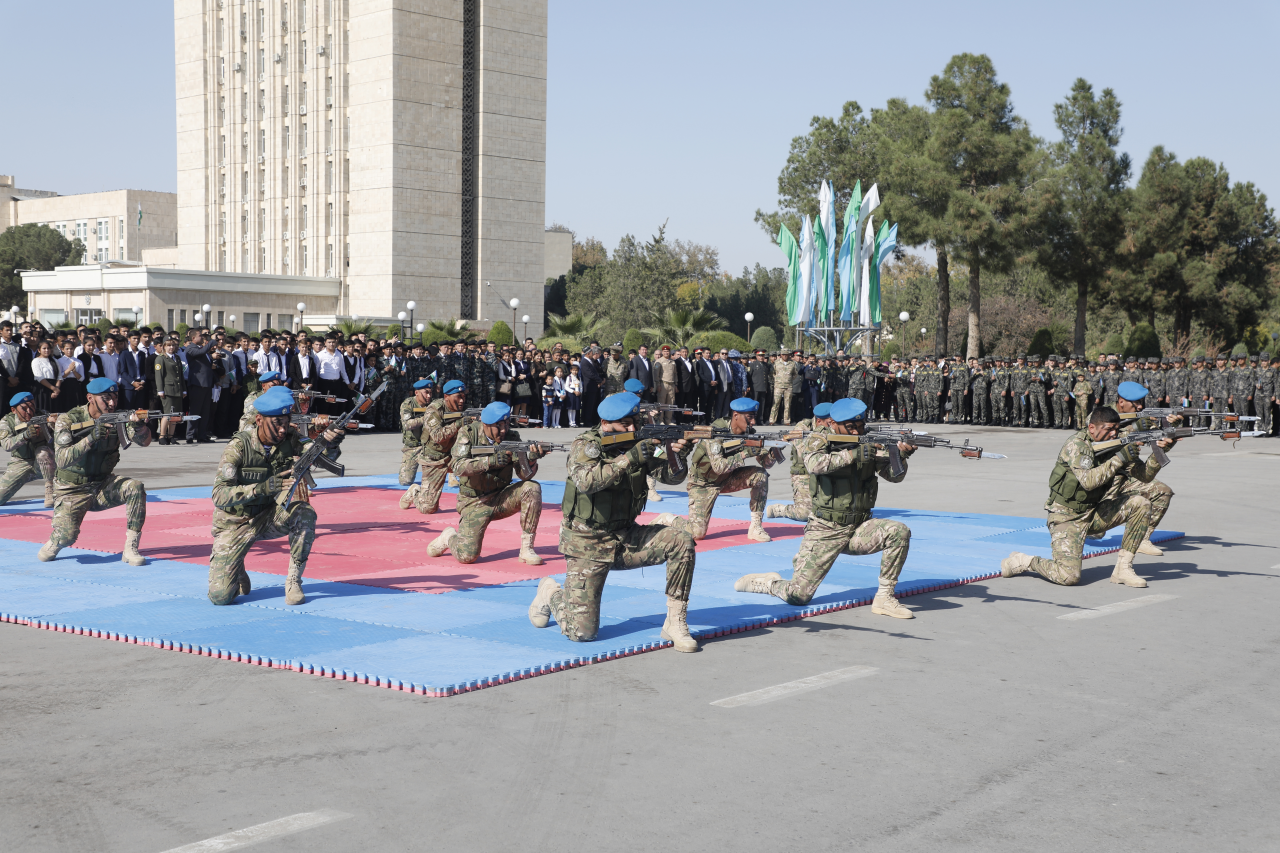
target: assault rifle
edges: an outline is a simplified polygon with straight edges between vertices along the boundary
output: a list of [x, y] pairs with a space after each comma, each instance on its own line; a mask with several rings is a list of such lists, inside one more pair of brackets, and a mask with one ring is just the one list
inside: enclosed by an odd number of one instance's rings
[[486, 446], [472, 446], [470, 452], [472, 456], [490, 456], [500, 453], [510, 453], [514, 455], [521, 480], [528, 480], [533, 474], [528, 455], [530, 449], [536, 445], [542, 450], [544, 455], [550, 452], [568, 451], [571, 446], [557, 443], [538, 441], [502, 441], [495, 444]]
[[639, 412], [646, 414], [656, 414], [669, 412], [689, 416], [705, 414], [702, 412], [689, 408], [667, 404], [649, 403], [640, 403], [638, 407]]
[[[479, 418], [483, 411], [483, 408], [469, 408], [456, 412], [445, 411], [442, 415], [442, 419], [446, 424], [460, 419], [472, 419]], [[508, 420], [518, 425], [525, 426], [531, 424], [541, 424], [542, 420], [521, 416], [509, 415]], [[425, 413], [428, 407], [414, 407], [413, 412], [419, 414]]]
[[735, 451], [741, 448], [769, 448], [774, 452], [787, 446], [785, 442], [781, 442], [770, 436], [752, 433], [736, 434], [726, 427], [669, 425], [661, 424], [644, 424], [632, 432], [603, 434], [601, 441], [602, 446], [639, 441], [651, 440], [665, 446], [669, 469], [678, 475], [685, 467], [671, 445], [680, 440], [693, 441], [716, 439], [724, 439], [723, 445], [726, 450]]
[[[340, 477], [345, 475], [345, 466], [327, 457], [327, 453], [337, 444], [329, 442], [322, 433], [309, 443], [294, 463], [291, 473], [291, 482], [288, 488], [281, 491], [276, 502], [282, 506], [288, 506], [300, 483], [305, 483], [310, 487], [316, 484], [310, 472], [313, 466], [318, 466]], [[377, 399], [388, 386], [388, 382], [384, 380], [372, 394], [367, 397], [359, 392], [353, 409], [330, 420], [328, 429], [342, 432], [355, 417], [367, 413]]]
[[1145, 418], [1158, 419], [1162, 426], [1167, 426], [1167, 420], [1172, 417], [1180, 417], [1185, 419], [1196, 418], [1208, 418], [1211, 422], [1215, 420], [1224, 424], [1255, 421], [1262, 420], [1257, 416], [1243, 416], [1229, 412], [1216, 413], [1210, 410], [1200, 409], [1189, 407], [1178, 407], [1156, 408], [1152, 407], [1143, 409], [1137, 412], [1119, 414], [1122, 421], [1135, 420]]
[[41, 438], [46, 441], [50, 441], [49, 428], [50, 419], [56, 420], [58, 413], [43, 413], [34, 416], [24, 423], [29, 428], [38, 428]]
[[[1185, 427], [1164, 427], [1152, 430], [1137, 431], [1107, 441], [1093, 442], [1092, 446], [1095, 453], [1124, 447], [1130, 445], [1150, 445], [1154, 456], [1161, 466], [1168, 466], [1171, 460], [1157, 442], [1167, 439], [1179, 439], [1194, 437], [1198, 432], [1195, 428]], [[1223, 434], [1223, 440], [1227, 440], [1230, 436]], [[1240, 433], [1236, 430], [1234, 437], [1238, 438]], [[1212, 434], [1222, 434], [1220, 430]]]
[[163, 411], [155, 410], [138, 409], [112, 412], [101, 415], [91, 420], [71, 424], [68, 429], [75, 431], [91, 428], [99, 424], [114, 425], [122, 448], [127, 449], [132, 443], [127, 437], [125, 427], [136, 414], [138, 423], [144, 423], [149, 420], [163, 418], [183, 422], [199, 420], [201, 416], [193, 415], [166, 415]]
[[986, 452], [982, 447], [971, 445], [966, 437], [962, 445], [956, 445], [949, 439], [907, 429], [876, 428], [862, 435], [852, 434], [846, 435], [829, 432], [814, 433], [810, 431], [796, 430], [781, 434], [789, 440], [801, 439], [811, 435], [819, 435], [827, 444], [865, 444], [880, 447], [886, 451], [889, 457], [891, 474], [896, 476], [902, 473], [901, 453], [897, 446], [900, 441], [913, 447], [954, 449], [964, 458], [975, 459], [1005, 459], [1006, 455]]
[[[325, 415], [299, 414], [295, 414], [291, 416], [291, 424], [297, 427], [305, 428], [310, 432], [317, 419], [330, 417]], [[368, 423], [348, 422], [345, 427], [348, 431], [357, 431], [361, 429], [373, 429], [376, 425]]]
[[330, 404], [347, 402], [345, 398], [337, 398], [322, 392], [309, 389], [300, 389], [291, 392], [295, 400], [308, 399], [314, 402], [316, 400], [322, 400]]

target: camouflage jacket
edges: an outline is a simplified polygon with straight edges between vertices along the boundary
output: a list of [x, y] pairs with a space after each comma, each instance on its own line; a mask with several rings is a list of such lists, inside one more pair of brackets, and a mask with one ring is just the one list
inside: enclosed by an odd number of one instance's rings
[[[777, 462], [777, 455], [767, 448], [751, 448], [741, 447], [727, 453], [724, 445], [732, 439], [718, 437], [698, 441], [690, 460], [689, 480], [691, 485], [715, 487], [727, 480], [733, 471], [748, 466], [753, 459], [758, 459], [763, 467], [770, 468]], [[731, 423], [726, 419], [719, 419], [710, 424], [714, 428], [727, 429]], [[748, 430], [748, 434], [756, 432], [753, 428]]]
[[1185, 368], [1173, 368], [1165, 373], [1165, 391], [1171, 405], [1180, 405], [1183, 398], [1187, 397], [1189, 392], [1189, 371]]
[[1117, 396], [1119, 386], [1123, 380], [1123, 374], [1119, 371], [1114, 371], [1108, 370], [1101, 374], [1101, 383], [1107, 400], [1114, 400]]
[[1209, 373], [1208, 384], [1208, 394], [1216, 401], [1225, 401], [1230, 394], [1230, 367], [1220, 370], [1215, 367], [1212, 371], [1205, 371]]
[[263, 394], [259, 385], [258, 389], [247, 394], [244, 403], [238, 430], [244, 430], [254, 426], [256, 422], [256, 417], [257, 411], [253, 406], [253, 402]]
[[1237, 368], [1230, 370], [1230, 392], [1235, 402], [1241, 402], [1252, 397], [1256, 388], [1255, 370], [1249, 367]]
[[629, 362], [619, 359], [609, 358], [606, 362], [606, 377], [605, 396], [621, 392], [629, 371]]
[[30, 427], [24, 422], [18, 420], [16, 412], [11, 412], [0, 420], [0, 447], [17, 459], [33, 460], [37, 450], [48, 445], [48, 434], [46, 429], [37, 430], [38, 434], [35, 438], [30, 435]]
[[782, 394], [790, 394], [794, 389], [794, 384], [798, 374], [795, 362], [789, 360], [785, 361], [780, 359], [773, 364], [772, 379], [772, 389], [775, 396]]
[[[64, 470], [73, 475], [83, 477], [91, 474], [97, 480], [104, 479], [112, 473], [119, 459], [120, 445], [117, 431], [113, 426], [104, 438], [97, 442], [93, 440], [94, 425], [72, 431], [71, 426], [93, 420], [86, 405], [75, 408], [58, 416], [54, 429], [55, 461], [60, 474]], [[150, 443], [151, 434], [146, 421], [125, 424], [125, 432], [129, 441], [145, 445]]]
[[402, 445], [407, 448], [416, 448], [422, 446], [422, 431], [426, 418], [424, 413], [418, 413], [413, 410], [418, 407], [416, 393], [404, 399], [399, 408], [399, 417], [402, 430]]
[[915, 451], [901, 453], [902, 472], [895, 476], [890, 471], [890, 458], [887, 451], [873, 445], [828, 444], [823, 437], [823, 430], [805, 437], [797, 446], [805, 469], [809, 474], [818, 475], [827, 474], [860, 461], [864, 461], [875, 464], [877, 474], [887, 482], [900, 483], [905, 478], [908, 466], [907, 460]]
[[[495, 494], [510, 485], [515, 474], [515, 461], [513, 455], [508, 453], [494, 453], [490, 455], [473, 456], [470, 449], [474, 446], [487, 446], [493, 444], [484, 433], [480, 421], [471, 421], [457, 431], [451, 451], [453, 471], [460, 481], [460, 494], [465, 498], [482, 498]], [[516, 430], [508, 430], [502, 441], [517, 442], [522, 440]]]
[[[1060, 450], [1058, 461], [1069, 467], [1072, 474], [1083, 488], [1090, 491], [1104, 487], [1108, 487], [1103, 500], [1114, 497], [1126, 484], [1130, 478], [1145, 482], [1152, 482], [1160, 468], [1153, 455], [1145, 462], [1125, 463], [1116, 451], [1104, 451], [1099, 459], [1093, 448], [1093, 441], [1086, 428], [1077, 431], [1068, 438]], [[1061, 520], [1084, 518], [1092, 515], [1093, 509], [1083, 514], [1055, 501], [1052, 491], [1045, 504], [1045, 510], [1067, 517]]]
[[455, 442], [467, 419], [458, 418], [446, 423], [443, 418], [448, 409], [444, 397], [430, 402], [424, 415], [424, 424], [422, 428], [424, 455], [433, 462], [443, 459], [450, 454]]
[[[221, 523], [233, 523], [236, 518], [254, 517], [265, 511], [274, 509], [276, 496], [280, 493], [283, 481], [309, 441], [291, 425], [281, 443], [268, 449], [259, 440], [256, 429], [240, 431], [232, 437], [222, 455], [213, 485], [214, 517], [215, 528]], [[340, 447], [336, 446], [325, 455], [335, 460], [341, 455]], [[339, 434], [337, 444], [341, 443], [343, 436]]]

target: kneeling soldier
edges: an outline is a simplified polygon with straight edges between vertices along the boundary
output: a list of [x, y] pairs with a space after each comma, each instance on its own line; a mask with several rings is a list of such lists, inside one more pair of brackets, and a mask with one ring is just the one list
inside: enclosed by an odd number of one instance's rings
[[[793, 579], [784, 581], [777, 572], [746, 574], [735, 583], [735, 591], [771, 594], [795, 606], [809, 603], [839, 554], [862, 555], [882, 552], [879, 587], [871, 608], [875, 614], [907, 619], [914, 615], [894, 598], [895, 587], [909, 550], [910, 529], [900, 522], [872, 517], [878, 490], [877, 475], [889, 482], [901, 482], [906, 476], [906, 459], [915, 451], [912, 446], [898, 442], [903, 470], [896, 476], [891, 473], [889, 453], [870, 444], [846, 445], [826, 442], [820, 434], [807, 437], [800, 445], [803, 462], [809, 476], [813, 505], [799, 550], [793, 561]], [[830, 432], [841, 435], [864, 434], [867, 408], [860, 400], [846, 398], [833, 403], [830, 413]]]
[[85, 514], [126, 505], [126, 538], [122, 561], [138, 567], [146, 563], [138, 549], [146, 513], [146, 492], [142, 482], [112, 474], [120, 458], [121, 435], [125, 435], [125, 444], [134, 443], [144, 447], [151, 443], [151, 433], [145, 419], [140, 421], [135, 413], [126, 426], [94, 422], [95, 418], [116, 411], [118, 385], [103, 376], [88, 382], [88, 402], [59, 416], [55, 425], [56, 499], [50, 539], [38, 552], [41, 561], [53, 560], [60, 550], [75, 543]]
[[[1151, 503], [1151, 513], [1147, 535], [1137, 549], [1137, 553], [1152, 556], [1163, 556], [1165, 551], [1151, 542], [1150, 538], [1167, 512], [1174, 492], [1169, 486], [1156, 479], [1147, 482], [1134, 478], [1126, 478], [1122, 486], [1117, 486], [1118, 491], [1128, 494], [1136, 494], [1145, 498]], [[1149, 393], [1147, 388], [1135, 382], [1123, 382], [1118, 389], [1117, 412], [1122, 415], [1141, 412]], [[1136, 430], [1141, 431], [1160, 428], [1159, 422], [1153, 418], [1135, 418], [1124, 422], [1117, 434], [1121, 437]], [[1183, 421], [1179, 415], [1168, 418], [1169, 424], [1179, 424]]]
[[[243, 562], [254, 541], [289, 537], [290, 563], [286, 585], [286, 604], [295, 605], [305, 601], [301, 580], [315, 536], [316, 513], [309, 503], [309, 491], [305, 483], [299, 483], [289, 506], [279, 506], [276, 498], [291, 487], [294, 459], [303, 452], [305, 439], [290, 422], [294, 406], [292, 394], [284, 387], [274, 387], [254, 400], [255, 427], [232, 436], [222, 456], [214, 483], [213, 549], [209, 575], [209, 600], [216, 605], [231, 604], [238, 595], [248, 594], [252, 588]], [[342, 431], [330, 430], [323, 435], [327, 441], [336, 443], [342, 440]], [[336, 447], [329, 457], [335, 460], [341, 453]]]
[[[809, 476], [804, 467], [800, 449], [801, 440], [796, 440], [793, 444], [791, 452], [791, 481], [793, 493], [793, 501], [792, 505], [774, 504], [767, 507], [766, 516], [771, 518], [778, 517], [807, 522], [813, 504], [809, 486]], [[814, 407], [812, 419], [801, 420], [796, 428], [808, 431], [821, 431], [828, 427], [828, 419], [832, 404], [823, 402]]]
[[[691, 455], [688, 490], [689, 498], [689, 514], [687, 518], [680, 518], [671, 513], [664, 513], [654, 519], [654, 524], [671, 524], [688, 533], [696, 542], [705, 537], [718, 494], [750, 489], [750, 506], [751, 520], [747, 535], [748, 540], [763, 542], [772, 541], [762, 526], [768, 491], [768, 469], [779, 460], [774, 449], [742, 446], [734, 450], [725, 450], [733, 439], [716, 437], [699, 441]], [[753, 434], [758, 402], [750, 398], [738, 398], [731, 402], [732, 415], [729, 420], [720, 419], [712, 423], [713, 428], [728, 428], [736, 435]], [[763, 467], [750, 466], [752, 459], [758, 459]]]
[[280, 375], [278, 371], [270, 370], [258, 376], [259, 390], [251, 392], [246, 396], [243, 406], [242, 415], [237, 432], [255, 428], [258, 411], [254, 405], [255, 401], [272, 388], [280, 385]]
[[[452, 447], [452, 470], [459, 479], [458, 511], [460, 516], [458, 528], [448, 527], [427, 547], [428, 555], [438, 557], [450, 549], [458, 561], [465, 564], [473, 563], [479, 558], [485, 532], [490, 521], [504, 518], [519, 513], [522, 533], [518, 560], [531, 565], [542, 565], [544, 561], [534, 550], [534, 538], [541, 511], [541, 486], [533, 477], [537, 472], [536, 460], [544, 454], [538, 445], [531, 445], [528, 452], [530, 463], [526, 470], [520, 470], [512, 453], [496, 452], [486, 455], [472, 455], [472, 448], [494, 445], [504, 441], [521, 442], [518, 433], [508, 429], [511, 408], [507, 403], [495, 402], [483, 408], [479, 423], [472, 421], [461, 428]], [[513, 472], [519, 477], [519, 483], [512, 483]]]
[[[445, 420], [445, 414], [462, 412], [466, 406], [466, 389], [464, 383], [455, 379], [445, 383], [442, 398], [430, 402], [418, 423], [420, 442], [417, 455], [417, 464], [421, 466], [423, 481], [421, 485], [411, 484], [400, 500], [400, 507], [406, 510], [412, 503], [423, 515], [437, 512], [446, 477], [450, 470], [451, 452], [459, 433], [470, 420], [458, 417]], [[407, 478], [412, 483], [413, 473], [409, 459], [409, 443], [414, 433], [407, 428], [405, 432], [406, 457], [401, 469], [401, 483]], [[401, 407], [402, 424], [415, 424], [413, 407], [406, 404]], [[415, 403], [420, 392], [415, 383]], [[406, 414], [410, 415], [410, 420], [405, 419]]]
[[19, 392], [10, 399], [11, 412], [0, 420], [0, 446], [10, 454], [9, 464], [0, 478], [0, 505], [6, 504], [23, 485], [43, 477], [45, 493], [44, 507], [53, 507], [55, 467], [54, 456], [48, 440], [47, 427], [27, 424], [37, 414], [34, 399], [30, 392]]
[[[399, 472], [399, 484], [410, 488], [414, 486], [421, 460], [422, 434], [426, 419], [425, 410], [431, 403], [434, 384], [432, 380], [424, 378], [413, 382], [413, 394], [405, 398], [400, 405], [399, 416], [402, 429], [402, 460]], [[401, 509], [407, 509], [411, 501], [406, 499], [408, 491], [405, 496], [401, 498]], [[427, 474], [424, 466], [424, 481]]]
[[[601, 445], [602, 436], [634, 432], [640, 399], [632, 393], [620, 393], [606, 398], [599, 406], [600, 425], [579, 435], [570, 447], [559, 549], [566, 557], [567, 571], [564, 589], [551, 577], [543, 578], [529, 609], [530, 622], [542, 629], [553, 615], [564, 636], [579, 643], [594, 640], [598, 633], [603, 586], [610, 571], [667, 563], [667, 616], [660, 635], [681, 652], [695, 652], [700, 648], [687, 629], [687, 609], [696, 557], [694, 541], [688, 534], [672, 526], [635, 524], [646, 505], [647, 475], [654, 474], [666, 485], [677, 485], [685, 478], [687, 463], [674, 474], [666, 459], [655, 454], [656, 441]], [[685, 440], [672, 443], [672, 448], [682, 460], [688, 453]]]
[[[1111, 451], [1094, 452], [1093, 443], [1115, 440], [1121, 419], [1110, 406], [1099, 406], [1091, 414], [1087, 428], [1074, 433], [1063, 446], [1049, 480], [1050, 495], [1046, 503], [1053, 556], [1051, 560], [1014, 551], [1001, 562], [1001, 576], [1010, 577], [1030, 571], [1058, 584], [1073, 585], [1079, 583], [1084, 542], [1088, 535], [1099, 535], [1116, 526], [1125, 525], [1125, 532], [1111, 581], [1133, 587], [1147, 587], [1146, 581], [1134, 572], [1132, 560], [1149, 533], [1152, 504], [1146, 497], [1126, 491], [1127, 481], [1132, 478], [1146, 484], [1152, 482], [1161, 467], [1154, 456], [1142, 463], [1135, 445], [1125, 445]], [[1161, 448], [1172, 447], [1173, 439], [1159, 441]]]

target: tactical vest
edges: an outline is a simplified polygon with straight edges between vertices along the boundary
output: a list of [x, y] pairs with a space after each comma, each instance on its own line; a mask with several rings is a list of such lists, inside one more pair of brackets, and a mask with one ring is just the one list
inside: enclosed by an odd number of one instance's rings
[[[1050, 497], [1052, 501], [1081, 513], [1093, 510], [1104, 497], [1110, 488], [1110, 482], [1091, 490], [1085, 490], [1073, 473], [1070, 465], [1064, 462], [1061, 453], [1049, 478]], [[1086, 430], [1082, 432], [1086, 441], [1091, 442]], [[1096, 454], [1093, 460], [1095, 465], [1100, 464]]]
[[[42, 439], [32, 439], [27, 437], [9, 453], [14, 458], [29, 461], [35, 460], [35, 450], [47, 443]], [[30, 427], [29, 423], [18, 420], [16, 413], [11, 412], [2, 420], [8, 428], [8, 435], [17, 436], [24, 434]], [[48, 423], [47, 429], [52, 429], [52, 423]]]
[[[278, 475], [282, 475], [292, 469], [294, 458], [303, 452], [303, 444], [296, 432], [289, 432], [280, 445], [274, 446], [269, 457], [262, 451], [261, 446], [254, 441], [254, 432], [246, 430], [233, 437], [232, 441], [238, 441], [242, 447], [241, 462], [237, 478], [237, 485], [255, 485]], [[217, 507], [222, 512], [242, 518], [255, 516], [264, 510], [275, 505], [275, 496], [259, 495], [242, 504], [229, 507]]]
[[878, 491], [878, 482], [876, 478], [876, 464], [871, 446], [859, 444], [856, 448], [858, 458], [853, 463], [823, 474], [809, 474], [809, 483], [813, 504], [812, 514], [831, 523], [846, 526], [858, 526], [869, 518], [876, 502]]
[[[422, 445], [421, 435], [423, 427], [421, 425], [416, 428], [411, 429], [407, 428], [402, 430], [402, 442], [404, 447], [409, 448], [416, 448]], [[410, 416], [410, 420], [414, 419], [412, 416], [416, 414], [411, 410], [417, 406], [416, 395], [412, 395], [402, 402], [402, 418], [406, 408], [410, 410], [406, 413]], [[425, 411], [422, 418], [425, 422]]]
[[[63, 468], [58, 468], [55, 477], [60, 482], [73, 485], [81, 485], [101, 483], [109, 477], [120, 460], [119, 439], [116, 430], [112, 427], [106, 438], [93, 444], [76, 464]], [[93, 420], [86, 407], [78, 407], [63, 415], [73, 424]], [[93, 426], [71, 433], [73, 441], [77, 442], [85, 438], [92, 430]]]
[[[432, 441], [429, 437], [421, 440], [427, 458], [433, 461], [437, 461], [448, 458], [460, 432], [460, 431], [450, 438], [443, 444]], [[438, 411], [442, 416], [449, 411], [444, 397], [431, 402], [424, 413], [424, 427], [419, 430], [420, 434], [426, 430], [425, 420]]]
[[[791, 464], [790, 473], [794, 476], [803, 476], [807, 473], [798, 449], [797, 444], [793, 444], [791, 451]], [[799, 422], [796, 426], [797, 429], [804, 430], [815, 430], [812, 419], [806, 419]]]
[[[713, 483], [717, 482], [717, 477], [710, 468], [710, 462], [706, 448], [706, 439], [697, 443], [689, 459], [690, 480], [696, 484]], [[711, 428], [728, 429], [730, 425], [729, 419], [718, 419], [711, 424]], [[731, 438], [717, 438], [716, 441], [731, 441]], [[755, 432], [754, 428], [749, 428], [747, 435]], [[733, 455], [729, 452], [724, 455]]]
[[[489, 469], [480, 474], [460, 475], [459, 494], [469, 498], [482, 498], [495, 493], [511, 484], [514, 474], [514, 464], [495, 469]], [[484, 435], [481, 422], [477, 420], [465, 426], [459, 431], [456, 441], [460, 442], [464, 440], [472, 446], [486, 446], [491, 443]], [[502, 441], [521, 441], [517, 431], [509, 430]]]
[[[566, 480], [562, 510], [565, 521], [576, 521], [597, 530], [615, 532], [629, 529], [645, 509], [648, 491], [647, 478], [644, 467], [637, 467], [632, 469], [614, 485], [591, 494], [579, 492], [571, 477]], [[582, 434], [579, 439], [589, 442], [601, 451], [602, 458], [615, 458], [621, 454], [617, 450], [611, 455], [600, 446], [601, 435], [597, 427]], [[620, 449], [627, 449], [624, 444]]]

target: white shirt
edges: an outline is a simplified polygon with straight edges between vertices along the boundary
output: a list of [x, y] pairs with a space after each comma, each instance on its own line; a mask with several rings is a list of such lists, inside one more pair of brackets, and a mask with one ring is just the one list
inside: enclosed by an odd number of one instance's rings
[[64, 375], [68, 365], [74, 365], [76, 374], [80, 381], [84, 381], [85, 377], [84, 370], [84, 364], [77, 358], [64, 356], [57, 358], [58, 370], [58, 377], [60, 378]]
[[52, 360], [47, 358], [38, 357], [32, 360], [32, 366], [33, 376], [38, 380], [47, 380], [51, 382], [56, 382], [59, 376], [58, 370]]
[[300, 352], [298, 355], [299, 367], [302, 381], [307, 381], [311, 378], [309, 373], [311, 363], [309, 355], [304, 355]]
[[0, 360], [4, 365], [6, 370], [10, 376], [16, 376], [18, 372], [17, 360], [18, 358], [17, 346], [0, 341]]
[[326, 349], [320, 351], [316, 356], [318, 364], [318, 373], [320, 378], [326, 380], [334, 380], [339, 379], [347, 383], [351, 382], [347, 373], [343, 354], [339, 351], [330, 352]]

